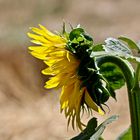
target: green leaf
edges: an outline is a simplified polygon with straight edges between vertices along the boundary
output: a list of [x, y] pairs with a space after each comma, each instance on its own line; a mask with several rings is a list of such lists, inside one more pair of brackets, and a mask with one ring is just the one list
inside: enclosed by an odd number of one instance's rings
[[104, 131], [107, 125], [118, 119], [118, 116], [116, 115], [114, 115], [112, 116], [106, 120], [96, 128], [96, 132], [91, 136], [89, 140], [99, 140], [100, 137]]
[[104, 45], [106, 52], [111, 53], [113, 53], [124, 56], [129, 55], [133, 54], [132, 53], [131, 50], [126, 46], [128, 45], [126, 45], [117, 39], [113, 38], [109, 37], [111, 38], [107, 38], [105, 41], [106, 44]]
[[103, 44], [97, 44], [92, 47], [92, 51], [96, 52], [97, 51], [104, 51], [104, 47]]
[[97, 119], [93, 117], [90, 121], [89, 119], [89, 121], [86, 128], [77, 136], [71, 139], [72, 140], [87, 140], [91, 137], [94, 132], [95, 134], [95, 129], [97, 126]]
[[[105, 41], [105, 43], [107, 44], [103, 45], [105, 49], [106, 53], [113, 55], [118, 55], [118, 56], [123, 58], [124, 59], [129, 60], [127, 61], [133, 62], [140, 63], [140, 57], [134, 56], [133, 55], [131, 51], [127, 46], [128, 45], [126, 45], [120, 41], [120, 40], [126, 41], [130, 48], [134, 48], [138, 50], [139, 51], [140, 51], [140, 47], [139, 44], [137, 44], [133, 41], [125, 37], [121, 37], [118, 39], [121, 39], [119, 40], [114, 38], [107, 38]], [[94, 52], [93, 54], [95, 55]], [[105, 53], [104, 55], [106, 55]], [[97, 54], [96, 55], [97, 57]]]
[[108, 124], [109, 124], [118, 119], [118, 117], [119, 116], [115, 115], [111, 117], [106, 120], [101, 124], [97, 127], [97, 119], [93, 117], [90, 121], [89, 119], [89, 121], [86, 128], [77, 136], [71, 139], [72, 140], [103, 140], [103, 137], [102, 139], [101, 135]]
[[77, 29], [73, 29], [70, 33], [69, 37], [71, 41], [75, 38], [79, 37], [81, 33], [82, 35], [84, 33], [84, 29], [80, 28], [75, 28]]
[[128, 61], [136, 63], [140, 63], [140, 57], [138, 57], [129, 55], [125, 57], [122, 57], [128, 60]]
[[119, 37], [118, 39], [123, 41], [126, 42], [131, 49], [135, 49], [139, 51], [138, 52], [140, 51], [140, 46], [138, 45], [132, 40], [126, 37], [121, 37], [123, 36]]
[[104, 140], [101, 136], [98, 140]]
[[126, 131], [121, 134], [116, 140], [132, 140], [132, 130], [130, 126]]
[[123, 75], [120, 69], [115, 65], [111, 63], [104, 63], [100, 68], [100, 72], [105, 78], [111, 87], [112, 89], [110, 89], [110, 91], [114, 90], [119, 89], [125, 84], [125, 80]]
[[123, 75], [121, 71], [115, 64], [109, 63], [104, 63], [100, 68], [100, 72], [105, 78], [109, 84], [114, 90], [119, 89], [125, 84], [124, 76]]

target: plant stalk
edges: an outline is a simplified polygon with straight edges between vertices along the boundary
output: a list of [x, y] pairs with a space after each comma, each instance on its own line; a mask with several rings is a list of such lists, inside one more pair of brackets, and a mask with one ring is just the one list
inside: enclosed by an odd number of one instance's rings
[[130, 123], [134, 123], [134, 127], [132, 127], [133, 139], [136, 140], [140, 140], [140, 88], [139, 83], [140, 69], [140, 65], [139, 63], [136, 69], [135, 78], [134, 86], [132, 90], [130, 91], [131, 93], [132, 102], [134, 105], [133, 104], [134, 111], [132, 115], [134, 115], [135, 119]]
[[114, 56], [110, 56], [106, 55], [108, 56], [103, 56], [96, 58], [97, 64], [98, 68], [99, 67], [104, 63], [110, 62], [114, 64], [120, 68], [125, 78], [127, 86], [128, 96], [129, 102], [130, 114], [131, 122], [132, 132], [132, 136], [133, 140], [140, 140], [140, 89], [139, 84], [140, 68], [140, 64], [138, 64], [135, 74], [133, 68], [128, 61], [126, 61], [120, 58], [121, 57]]

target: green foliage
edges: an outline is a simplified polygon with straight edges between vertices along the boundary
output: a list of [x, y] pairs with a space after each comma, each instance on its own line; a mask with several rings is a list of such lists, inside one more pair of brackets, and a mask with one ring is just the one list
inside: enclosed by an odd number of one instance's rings
[[[129, 39], [124, 37], [120, 37], [119, 39], [121, 39], [119, 40], [117, 39], [111, 38], [107, 38], [105, 41], [105, 45], [103, 45], [105, 49], [106, 54], [105, 52], [104, 54], [108, 55], [108, 54], [120, 57], [127, 60], [131, 62], [140, 63], [140, 58], [136, 56], [135, 57], [131, 50], [133, 47], [133, 49], [137, 49], [139, 53], [140, 47], [140, 46], [136, 44], [136, 43]], [[130, 46], [127, 46], [127, 45], [120, 41], [121, 40], [126, 41], [125, 42]]]
[[69, 40], [66, 47], [67, 47], [67, 49], [73, 53], [73, 55], [74, 53], [76, 57], [81, 60], [82, 59], [86, 59], [89, 55], [88, 49], [89, 51], [90, 49], [91, 48], [93, 44], [93, 40], [90, 36], [85, 33], [84, 29], [78, 26], [78, 27], [72, 30], [69, 34]]
[[88, 123], [86, 128], [77, 136], [71, 139], [72, 140], [87, 140], [91, 137], [94, 132], [95, 134], [95, 130], [97, 126], [97, 119], [93, 117], [94, 118], [90, 119]]
[[[104, 111], [103, 105], [105, 105], [111, 95], [116, 100], [116, 95], [115, 90], [121, 88], [126, 82], [129, 94], [133, 93], [132, 92], [134, 87], [134, 82], [138, 85], [140, 74], [135, 74], [133, 66], [132, 68], [131, 62], [135, 63], [139, 65], [140, 63], [140, 57], [132, 52], [137, 51], [138, 55], [140, 52], [140, 47], [139, 43], [136, 43], [132, 40], [126, 37], [120, 37], [117, 39], [111, 37], [106, 39], [104, 43], [96, 44], [93, 43], [93, 39], [85, 33], [84, 29], [78, 26], [78, 27], [72, 30], [69, 35], [69, 41], [67, 45], [67, 49], [71, 51], [80, 61], [79, 67], [77, 71], [79, 78], [82, 82], [81, 83], [81, 87], [86, 87], [87, 91], [94, 102]], [[90, 123], [89, 123], [86, 129], [80, 134], [71, 140], [98, 140], [103, 138], [100, 137], [104, 130], [107, 124], [107, 120], [99, 126], [94, 127], [90, 128]], [[122, 140], [129, 139], [128, 137], [132, 138], [130, 130], [124, 134], [120, 136], [118, 140]], [[139, 115], [135, 112], [136, 108], [135, 105], [131, 105], [131, 111], [138, 116], [132, 118], [138, 122]], [[129, 101], [134, 103], [140, 99], [136, 98]], [[137, 130], [137, 133], [136, 139], [139, 140], [140, 135], [139, 135]], [[129, 95], [129, 99], [133, 98], [134, 95]], [[138, 128], [139, 123], [137, 124], [132, 126]], [[94, 119], [92, 120], [93, 122], [97, 124], [96, 120]], [[114, 59], [109, 61], [109, 58]]]
[[[140, 52], [140, 42], [136, 43], [132, 40], [126, 37], [120, 37], [117, 39], [111, 37], [106, 39], [104, 43], [94, 44], [93, 40], [79, 25], [75, 28], [69, 33], [67, 33], [65, 27], [65, 22], [63, 25], [63, 31], [61, 35], [66, 38], [67, 42], [65, 48], [68, 51], [79, 60], [80, 64], [78, 66], [76, 73], [75, 73], [80, 81], [80, 86], [85, 88], [83, 90], [88, 92], [90, 96], [94, 103], [95, 103], [105, 112], [103, 107], [111, 95], [115, 100], [116, 98], [115, 90], [120, 88], [126, 83], [128, 91], [129, 101], [131, 116], [131, 122], [132, 130], [130, 128], [122, 134], [117, 140], [131, 140], [133, 135], [133, 140], [140, 140], [140, 83], [139, 85], [140, 79], [140, 57], [137, 56]], [[96, 118], [92, 118], [88, 123], [86, 128], [77, 136], [70, 140], [103, 140], [101, 136], [105, 129], [107, 125], [119, 117], [114, 115], [106, 120], [98, 126]], [[75, 106], [71, 108], [68, 101], [68, 105], [65, 109], [65, 114], [70, 116], [68, 121], [68, 125], [72, 116], [73, 120], [72, 125], [74, 129], [74, 120], [79, 121], [80, 117], [78, 115], [80, 114]], [[44, 31], [42, 32], [36, 34], [43, 35], [43, 37], [37, 36], [39, 35], [34, 35], [35, 41], [42, 45], [40, 46], [46, 47], [49, 43], [45, 45], [45, 41], [43, 41], [47, 38], [44, 34]], [[83, 102], [84, 98], [84, 93], [81, 100], [80, 98], [80, 105], [81, 105], [78, 109], [85, 103], [87, 102]], [[52, 45], [57, 48], [60, 44], [53, 45], [53, 43], [55, 44], [51, 39], [46, 41], [50, 41]], [[133, 62], [137, 65], [136, 69], [133, 68], [133, 65], [130, 63]], [[137, 51], [137, 55], [133, 54], [133, 50]], [[76, 89], [74, 83], [72, 83], [74, 86], [74, 94]], [[87, 111], [91, 107], [87, 105]], [[55, 67], [55, 65], [52, 65], [51, 68]], [[42, 54], [42, 49], [39, 48]], [[69, 110], [73, 110], [70, 112], [69, 114]], [[59, 51], [62, 49], [58, 49]]]
[[113, 90], [120, 89], [125, 83], [124, 77], [121, 71], [115, 64], [109, 63], [104, 63], [100, 68], [100, 72], [106, 79]]
[[104, 51], [104, 47], [103, 44], [97, 44], [93, 46], [92, 49], [93, 52], [102, 51]]
[[102, 123], [98, 126], [97, 127], [97, 122], [96, 118], [91, 118], [93, 119], [89, 120], [87, 127], [77, 136], [71, 139], [72, 140], [103, 140], [103, 138], [101, 136], [105, 129], [107, 125], [118, 119], [118, 117], [119, 116], [115, 115], [107, 119]]
[[90, 140], [98, 140], [104, 131], [107, 125], [118, 119], [118, 116], [116, 115], [112, 116], [111, 117], [107, 119], [96, 128], [96, 132], [90, 137]]
[[132, 130], [130, 126], [126, 131], [121, 134], [116, 140], [132, 140]]
[[77, 28], [73, 29], [70, 33], [69, 38], [71, 41], [76, 38], [77, 38], [81, 35], [84, 34], [84, 29], [80, 28]]
[[123, 36], [119, 37], [118, 39], [123, 41], [127, 43], [130, 49], [136, 49], [139, 53], [140, 51], [140, 46], [138, 45], [132, 40], [126, 37], [121, 37]]
[[117, 39], [113, 38], [109, 37], [111, 38], [107, 38], [105, 41], [106, 45], [105, 43], [105, 51], [109, 53], [116, 53], [114, 54], [121, 56], [119, 55], [123, 56], [130, 55], [132, 54], [131, 50], [126, 46], [128, 45], [126, 45]]

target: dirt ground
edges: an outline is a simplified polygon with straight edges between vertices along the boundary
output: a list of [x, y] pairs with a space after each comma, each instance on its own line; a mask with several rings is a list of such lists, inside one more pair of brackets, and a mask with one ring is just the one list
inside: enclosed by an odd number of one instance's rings
[[[13, 0], [15, 1], [7, 0], [0, 0], [0, 74], [0, 140], [67, 140], [79, 133], [78, 131], [73, 131], [71, 127], [67, 130], [67, 122], [63, 114], [60, 114], [59, 108], [59, 91], [46, 90], [43, 88], [46, 77], [39, 72], [46, 66], [28, 54], [27, 48], [30, 44], [26, 34], [30, 26], [35, 26], [40, 23], [52, 30], [61, 31], [62, 23], [63, 18], [68, 24], [69, 22], [73, 25], [80, 23], [85, 28], [87, 32], [94, 36], [95, 42], [99, 42], [110, 36], [115, 37], [122, 35], [132, 38], [137, 41], [140, 39], [140, 30], [139, 26], [140, 20], [140, 1], [136, 0], [108, 0], [104, 1], [98, 0], [73, 0], [69, 1], [65, 0], [39, 0], [41, 1], [33, 0], [28, 1], [26, 0]], [[111, 99], [108, 102], [111, 111], [104, 116], [100, 116], [95, 114], [101, 122], [113, 114], [117, 114], [120, 116], [118, 121], [114, 122], [108, 126], [103, 135], [106, 140], [115, 140], [116, 136], [128, 127], [130, 123], [129, 116], [128, 102], [126, 89], [124, 86], [121, 90], [117, 91], [117, 102]], [[85, 116], [82, 121], [86, 122], [89, 118]]]

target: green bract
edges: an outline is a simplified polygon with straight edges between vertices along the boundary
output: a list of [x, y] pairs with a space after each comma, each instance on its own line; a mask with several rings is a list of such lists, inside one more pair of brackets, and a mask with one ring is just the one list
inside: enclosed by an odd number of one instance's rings
[[[118, 44], [114, 41], [110, 40], [108, 42], [109, 45], [105, 46], [101, 44], [97, 44], [97, 45], [93, 43], [93, 39], [88, 35], [85, 32], [82, 28], [79, 27], [74, 29], [69, 33], [69, 40], [67, 44], [67, 49], [73, 53], [80, 61], [80, 64], [78, 69], [78, 73], [79, 77], [82, 82], [81, 87], [86, 87], [90, 95], [94, 102], [102, 108], [102, 110], [104, 110], [102, 106], [109, 98], [111, 95], [114, 99], [116, 96], [115, 97], [115, 92], [114, 90], [121, 88], [124, 84], [125, 83], [123, 75], [117, 66], [113, 64], [107, 63], [103, 65], [99, 68], [96, 63], [96, 57], [102, 55], [102, 52], [106, 53], [107, 52], [103, 50], [107, 50], [108, 46], [109, 46], [109, 50], [111, 50], [111, 43], [109, 43], [112, 41], [112, 44], [113, 46], [115, 42], [117, 46]], [[95, 53], [97, 54], [98, 52], [98, 55], [94, 55]], [[119, 44], [122, 45], [122, 43]], [[122, 47], [117, 47], [120, 48]]]
[[[95, 44], [93, 43], [93, 39], [85, 33], [84, 29], [80, 28], [77, 28], [72, 30], [69, 36], [68, 49], [80, 60], [80, 64], [77, 72], [80, 79], [82, 83], [81, 86], [86, 87], [92, 99], [96, 104], [100, 106], [102, 110], [104, 110], [102, 105], [106, 105], [106, 101], [108, 100], [110, 96], [116, 99], [115, 89], [120, 89], [126, 82], [128, 93], [130, 108], [132, 131], [132, 136], [131, 132], [127, 133], [118, 138], [125, 139], [127, 135], [131, 140], [131, 135], [134, 140], [140, 140], [140, 132], [139, 134], [140, 128], [140, 87], [139, 83], [140, 77], [140, 59], [139, 55], [140, 51], [140, 43], [136, 43], [130, 39], [126, 37], [120, 37], [117, 39], [110, 37], [106, 39], [103, 43]], [[82, 138], [76, 137], [77, 140], [81, 140], [81, 139], [88, 136], [85, 132], [81, 135]], [[95, 130], [93, 130], [92, 137], [89, 139], [95, 140], [96, 134]], [[137, 67], [133, 69], [133, 65], [130, 63], [134, 63]], [[102, 135], [98, 132], [98, 138]], [[88, 130], [88, 125], [87, 128]]]

